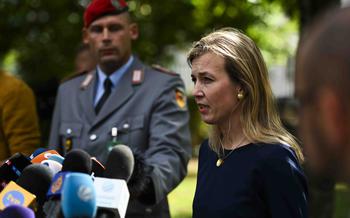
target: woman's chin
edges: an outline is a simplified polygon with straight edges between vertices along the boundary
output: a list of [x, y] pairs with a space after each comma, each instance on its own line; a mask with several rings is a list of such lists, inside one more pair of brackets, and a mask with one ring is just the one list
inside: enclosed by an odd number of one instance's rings
[[213, 119], [208, 117], [202, 116], [201, 117], [202, 121], [207, 124], [210, 125], [215, 125], [216, 123], [217, 122]]

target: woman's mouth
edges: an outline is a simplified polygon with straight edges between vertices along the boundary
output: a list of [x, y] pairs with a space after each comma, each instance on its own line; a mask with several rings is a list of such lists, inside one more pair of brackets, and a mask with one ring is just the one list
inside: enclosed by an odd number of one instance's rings
[[198, 108], [200, 113], [203, 114], [208, 113], [209, 107], [209, 106], [202, 104], [197, 104]]

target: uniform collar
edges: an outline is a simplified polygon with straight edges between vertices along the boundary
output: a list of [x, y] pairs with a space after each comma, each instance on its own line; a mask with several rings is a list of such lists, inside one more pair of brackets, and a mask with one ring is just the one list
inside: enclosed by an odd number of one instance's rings
[[[131, 55], [128, 61], [122, 66], [110, 75], [109, 77], [113, 85], [113, 88], [116, 87], [116, 86], [120, 79], [127, 71], [132, 63], [134, 59], [133, 55]], [[103, 87], [103, 83], [107, 76], [106, 75], [102, 70], [98, 64], [97, 66], [97, 73], [98, 83], [98, 87]]]

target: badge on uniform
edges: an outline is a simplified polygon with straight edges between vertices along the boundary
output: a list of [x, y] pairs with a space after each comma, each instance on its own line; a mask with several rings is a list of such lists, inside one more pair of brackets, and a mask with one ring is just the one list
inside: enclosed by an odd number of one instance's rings
[[144, 76], [144, 72], [141, 70], [135, 70], [133, 71], [132, 80], [132, 84], [134, 85], [138, 85], [142, 83], [143, 81]]
[[67, 138], [65, 141], [64, 145], [66, 153], [67, 152], [69, 152], [72, 148], [73, 144], [72, 146], [72, 139], [71, 138]]
[[186, 104], [186, 97], [183, 91], [179, 89], [176, 89], [175, 92], [175, 99], [177, 104], [181, 109], [185, 108]]
[[93, 73], [88, 73], [83, 81], [80, 86], [81, 90], [82, 89], [88, 88], [87, 87], [91, 82], [93, 78]]

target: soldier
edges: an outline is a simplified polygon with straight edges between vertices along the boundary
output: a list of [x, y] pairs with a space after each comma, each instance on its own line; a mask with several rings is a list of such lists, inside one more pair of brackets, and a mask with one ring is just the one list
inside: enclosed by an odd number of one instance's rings
[[170, 72], [165, 72], [160, 68], [151, 68], [142, 63], [132, 52], [132, 41], [138, 39], [138, 26], [132, 20], [128, 11], [128, 6], [124, 0], [94, 0], [86, 9], [84, 16], [83, 41], [88, 44], [97, 62], [96, 69], [68, 80], [61, 84], [59, 88], [54, 112], [50, 137], [50, 147], [64, 152], [72, 148], [82, 148], [105, 164], [109, 149], [109, 141], [114, 140], [127, 145], [138, 154], [133, 175], [128, 184], [131, 196], [127, 213], [127, 217], [170, 217], [166, 195], [179, 184], [187, 173], [187, 165], [191, 152], [189, 127], [188, 126], [189, 116], [184, 95], [184, 84], [178, 75]]

